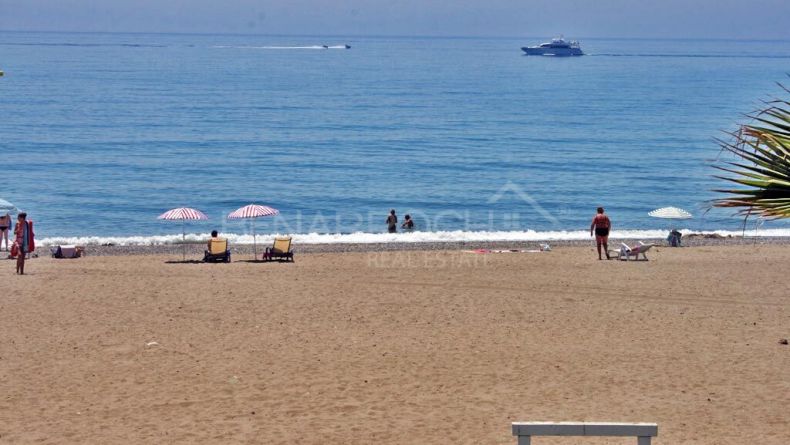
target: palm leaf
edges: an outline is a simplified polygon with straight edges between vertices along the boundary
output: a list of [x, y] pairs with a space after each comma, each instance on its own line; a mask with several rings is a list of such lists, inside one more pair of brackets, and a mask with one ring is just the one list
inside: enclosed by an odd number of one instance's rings
[[[751, 116], [753, 123], [742, 125], [737, 132], [730, 133], [731, 141], [718, 141], [723, 151], [734, 155], [740, 162], [722, 161], [722, 165], [714, 165], [717, 169], [728, 173], [733, 176], [714, 176], [717, 178], [744, 187], [736, 189], [722, 189], [714, 191], [727, 195], [714, 201], [713, 205], [718, 207], [735, 208], [738, 214], [746, 216], [757, 215], [769, 219], [790, 217], [790, 108], [790, 100], [778, 99], [766, 104], [766, 108]], [[782, 87], [785, 93], [790, 94], [790, 90]]]

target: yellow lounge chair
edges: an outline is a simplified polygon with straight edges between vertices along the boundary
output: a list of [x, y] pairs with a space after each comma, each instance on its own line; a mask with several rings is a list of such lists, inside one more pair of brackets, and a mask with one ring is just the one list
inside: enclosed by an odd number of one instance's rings
[[275, 258], [280, 260], [285, 259], [285, 261], [294, 261], [293, 251], [291, 249], [291, 245], [292, 237], [276, 237], [272, 247], [267, 247], [262, 259], [265, 261], [273, 261]]
[[229, 263], [231, 259], [231, 253], [228, 247], [228, 243], [227, 239], [221, 238], [211, 238], [208, 251], [206, 249], [203, 261], [206, 262], [224, 262]]

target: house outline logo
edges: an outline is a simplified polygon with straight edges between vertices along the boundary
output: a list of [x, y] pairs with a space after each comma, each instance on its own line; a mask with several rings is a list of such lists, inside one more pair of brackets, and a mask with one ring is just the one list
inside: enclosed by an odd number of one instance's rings
[[541, 204], [525, 191], [517, 184], [511, 181], [508, 181], [493, 195], [486, 201], [489, 204], [494, 204], [500, 201], [506, 194], [514, 194], [519, 199], [525, 203], [545, 219], [555, 225], [560, 225], [560, 221], [554, 216], [540, 205]]

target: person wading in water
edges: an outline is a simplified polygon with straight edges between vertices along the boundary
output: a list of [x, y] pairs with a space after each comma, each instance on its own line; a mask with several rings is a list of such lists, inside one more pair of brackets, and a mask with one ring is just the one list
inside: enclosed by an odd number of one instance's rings
[[388, 230], [389, 233], [396, 233], [397, 231], [397, 224], [398, 220], [394, 209], [390, 210], [390, 214], [387, 218], [387, 222]]

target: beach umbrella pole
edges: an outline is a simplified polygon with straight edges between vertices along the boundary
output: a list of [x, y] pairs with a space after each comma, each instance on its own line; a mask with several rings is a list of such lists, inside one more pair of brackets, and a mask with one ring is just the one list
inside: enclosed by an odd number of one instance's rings
[[257, 236], [255, 228], [255, 218], [266, 216], [271, 216], [279, 214], [278, 210], [270, 207], [253, 204], [251, 204], [235, 210], [228, 215], [228, 219], [252, 219], [251, 223], [251, 227], [253, 235], [253, 248], [254, 260], [257, 260]]
[[207, 216], [198, 210], [190, 208], [183, 207], [172, 209], [158, 216], [157, 219], [171, 221], [175, 221], [180, 220], [182, 224], [182, 260], [186, 262], [186, 251], [185, 228], [186, 220], [208, 220]]

